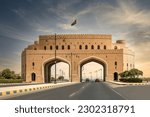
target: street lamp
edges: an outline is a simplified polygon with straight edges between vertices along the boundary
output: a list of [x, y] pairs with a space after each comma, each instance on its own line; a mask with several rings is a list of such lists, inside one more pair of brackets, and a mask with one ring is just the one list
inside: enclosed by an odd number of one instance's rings
[[56, 63], [57, 65], [56, 56], [56, 32], [55, 34], [55, 77], [54, 84], [58, 83], [56, 81]]

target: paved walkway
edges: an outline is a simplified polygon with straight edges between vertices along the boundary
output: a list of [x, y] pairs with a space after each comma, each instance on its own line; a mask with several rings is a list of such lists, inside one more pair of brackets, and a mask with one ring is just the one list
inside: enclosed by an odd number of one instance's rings
[[123, 82], [111, 81], [107, 81], [107, 82], [119, 85], [150, 85], [150, 82], [137, 83], [129, 83]]

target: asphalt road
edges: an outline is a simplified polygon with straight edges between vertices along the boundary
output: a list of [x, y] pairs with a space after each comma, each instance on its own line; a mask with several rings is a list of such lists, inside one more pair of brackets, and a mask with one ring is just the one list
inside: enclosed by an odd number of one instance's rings
[[113, 89], [118, 92], [120, 94], [126, 99], [131, 100], [150, 100], [150, 85], [146, 85], [142, 86], [132, 86], [118, 87]]
[[106, 84], [102, 82], [98, 83], [94, 83], [88, 82], [90, 83], [84, 83], [76, 84], [69, 86], [62, 87], [60, 88], [44, 90], [45, 91], [34, 92], [29, 94], [18, 96], [12, 97], [8, 99], [11, 100], [123, 100], [124, 98], [111, 88]]

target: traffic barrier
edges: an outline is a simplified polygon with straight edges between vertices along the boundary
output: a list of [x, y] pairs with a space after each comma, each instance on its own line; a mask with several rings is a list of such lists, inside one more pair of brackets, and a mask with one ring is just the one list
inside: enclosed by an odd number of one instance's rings
[[34, 87], [25, 88], [21, 88], [21, 86], [19, 86], [20, 88], [16, 90], [17, 89], [14, 90], [0, 91], [0, 97], [5, 96], [13, 95], [18, 94], [30, 92], [38, 91], [39, 89], [39, 91], [45, 89], [51, 89], [60, 87], [72, 85], [77, 83], [64, 83], [66, 84], [62, 84], [52, 85], [51, 84], [48, 86], [35, 86], [34, 84]]

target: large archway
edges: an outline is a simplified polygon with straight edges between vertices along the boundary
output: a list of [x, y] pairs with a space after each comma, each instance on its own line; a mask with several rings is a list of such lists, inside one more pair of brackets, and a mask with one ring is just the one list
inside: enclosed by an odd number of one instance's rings
[[58, 81], [58, 78], [63, 77], [64, 77], [64, 81], [69, 81], [70, 79], [70, 75], [71, 77], [70, 72], [70, 64], [66, 61], [62, 59], [58, 58], [57, 57], [56, 62], [54, 61], [56, 60], [55, 59], [51, 59], [47, 61], [43, 64], [43, 69], [44, 67], [43, 72], [44, 70], [43, 75], [44, 84], [45, 83], [50, 83], [54, 81], [55, 79], [55, 63], [56, 63], [56, 78]]
[[[85, 75], [83, 71], [84, 71], [84, 66], [88, 64], [90, 65], [91, 64], [90, 68], [89, 69], [89, 74], [92, 76], [89, 76], [89, 79], [93, 80], [96, 79], [100, 79], [102, 81], [106, 81], [107, 73], [107, 66], [106, 62], [100, 59], [101, 58], [94, 57], [91, 57], [87, 58], [81, 61], [80, 64], [80, 82], [82, 82], [83, 78], [85, 81]], [[95, 71], [95, 79], [92, 75], [92, 72], [93, 74]], [[90, 69], [94, 68], [93, 69], [93, 70]]]

